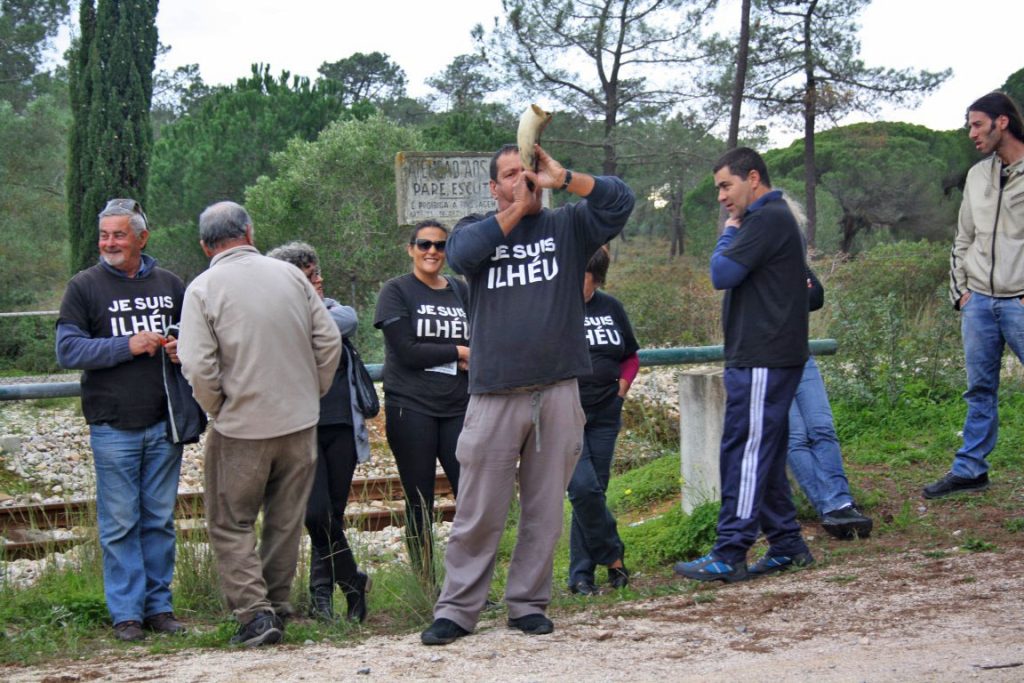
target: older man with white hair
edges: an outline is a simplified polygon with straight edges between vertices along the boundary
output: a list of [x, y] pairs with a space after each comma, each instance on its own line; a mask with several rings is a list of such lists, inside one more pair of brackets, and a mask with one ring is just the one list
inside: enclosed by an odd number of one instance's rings
[[[283, 638], [284, 621], [293, 611], [288, 599], [296, 567], [304, 514], [316, 467], [316, 427], [319, 417], [319, 398], [329, 390], [341, 355], [341, 337], [318, 293], [300, 270], [285, 262], [262, 256], [253, 245], [253, 223], [243, 207], [233, 202], [221, 202], [208, 207], [199, 217], [200, 245], [211, 259], [210, 268], [195, 279], [186, 289], [179, 351], [183, 371], [197, 400], [214, 420], [205, 445], [205, 502], [209, 537], [215, 553], [225, 599], [241, 625], [231, 643], [244, 646], [275, 644]], [[256, 518], [263, 510], [261, 547], [256, 551]]]

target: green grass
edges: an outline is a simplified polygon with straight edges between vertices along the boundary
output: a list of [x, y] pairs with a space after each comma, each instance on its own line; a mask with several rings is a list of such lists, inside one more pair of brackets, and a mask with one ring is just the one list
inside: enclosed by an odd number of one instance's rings
[[614, 513], [619, 514], [648, 507], [652, 504], [679, 494], [681, 487], [681, 473], [680, 457], [677, 453], [658, 458], [646, 464], [625, 473], [610, 480], [607, 495], [608, 506]]
[[31, 493], [36, 491], [36, 487], [19, 476], [6, 469], [4, 459], [4, 455], [0, 454], [0, 491], [12, 495], [22, 495]]
[[[876, 518], [875, 532], [870, 542], [832, 543], [827, 537], [814, 543], [820, 566], [835, 565], [867, 555], [918, 548], [925, 559], [949, 558], [953, 544], [965, 552], [992, 552], [1008, 545], [1008, 535], [1024, 532], [1018, 495], [964, 496], [922, 503], [918, 489], [948, 469], [964, 416], [963, 402], [957, 395], [913, 391], [892, 401], [865, 402], [858, 396], [831, 395], [851, 486], [859, 505]], [[718, 506], [712, 502], [685, 516], [679, 507], [680, 462], [672, 418], [656, 406], [643, 403], [627, 414], [616, 460], [630, 469], [611, 478], [607, 501], [619, 520], [629, 569], [639, 578], [627, 589], [584, 600], [565, 591], [568, 569], [568, 522], [571, 511], [566, 503], [566, 527], [555, 553], [553, 610], [569, 611], [590, 608], [629, 612], [629, 602], [647, 596], [686, 594], [696, 603], [715, 601], [716, 592], [669, 579], [671, 564], [707, 553], [714, 541]], [[98, 550], [92, 544], [80, 567], [50, 568], [33, 588], [17, 590], [0, 582], [0, 663], [31, 663], [59, 657], [90, 657], [96, 652], [128, 648], [112, 639], [104, 603]], [[289, 625], [286, 642], [347, 642], [375, 634], [406, 634], [429, 623], [434, 595], [409, 568], [391, 558], [367, 557], [356, 547], [359, 564], [374, 561], [368, 625], [330, 624], [299, 620]], [[182, 638], [149, 638], [143, 647], [152, 653], [199, 647], [223, 648], [236, 627], [221, 601], [214, 561], [207, 545], [184, 538], [179, 542], [174, 589], [176, 610], [192, 627]], [[990, 458], [995, 486], [1018, 490], [1024, 479], [1024, 422], [1013, 417], [1024, 412], [1024, 395], [1014, 381], [1007, 381], [1002, 392], [1000, 443]], [[518, 503], [514, 503], [499, 548], [491, 598], [501, 599], [519, 517]], [[306, 608], [306, 557], [300, 559], [293, 591], [293, 603], [300, 612]], [[0, 467], [0, 488], [15, 491], [28, 486]], [[35, 401], [33, 409], [43, 411], [78, 403], [76, 399], [57, 399], [52, 402]], [[804, 520], [816, 517], [800, 494], [797, 507]], [[840, 585], [861, 579], [848, 571], [830, 579]], [[344, 613], [344, 597], [337, 593], [336, 612]], [[950, 532], [963, 527], [963, 539], [955, 542]]]
[[663, 515], [636, 525], [620, 526], [619, 531], [627, 550], [627, 557], [630, 565], [654, 569], [663, 569], [678, 560], [693, 559], [710, 551], [714, 541], [719, 506], [717, 502], [707, 502], [696, 508], [691, 515], [685, 515], [679, 505], [674, 505]]
[[1004, 521], [1003, 526], [1007, 531], [1014, 533], [1019, 533], [1024, 531], [1024, 517], [1020, 517], [1018, 518], [1008, 519]]
[[974, 553], [981, 552], [991, 552], [997, 550], [996, 544], [979, 538], [969, 537], [960, 544], [961, 549]]

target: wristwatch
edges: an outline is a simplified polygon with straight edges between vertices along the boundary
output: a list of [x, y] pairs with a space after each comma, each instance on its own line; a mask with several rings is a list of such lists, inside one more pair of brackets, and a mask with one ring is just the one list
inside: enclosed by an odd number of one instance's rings
[[565, 169], [565, 174], [563, 183], [560, 188], [560, 190], [566, 190], [570, 184], [572, 180], [573, 175], [570, 169]]

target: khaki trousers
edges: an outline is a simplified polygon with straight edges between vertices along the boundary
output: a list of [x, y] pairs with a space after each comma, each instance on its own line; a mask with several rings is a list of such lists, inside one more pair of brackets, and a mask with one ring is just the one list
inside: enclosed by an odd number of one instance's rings
[[[248, 623], [258, 612], [272, 610], [283, 617], [293, 612], [289, 600], [292, 580], [295, 574], [306, 506], [315, 471], [316, 457], [316, 426], [295, 433], [264, 440], [234, 439], [210, 429], [205, 446], [205, 503], [209, 538], [215, 554], [223, 592], [228, 606], [242, 624]], [[262, 508], [263, 513], [261, 538], [257, 552], [256, 520]]]
[[456, 453], [460, 466], [459, 493], [454, 521], [445, 556], [446, 578], [434, 612], [435, 618], [448, 618], [467, 630], [473, 630], [486, 600], [495, 564], [497, 550], [515, 490], [517, 466], [521, 509], [516, 543], [509, 566], [505, 598], [510, 619], [545, 611], [551, 597], [553, 552], [562, 531], [565, 492], [581, 451], [585, 415], [580, 405], [577, 382], [573, 378], [528, 393], [471, 395]]

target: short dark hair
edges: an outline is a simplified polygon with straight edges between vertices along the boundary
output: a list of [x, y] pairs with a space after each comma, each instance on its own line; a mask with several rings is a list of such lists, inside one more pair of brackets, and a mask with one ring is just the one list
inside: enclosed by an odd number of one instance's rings
[[588, 262], [586, 266], [585, 272], [591, 274], [595, 285], [600, 286], [605, 284], [607, 272], [610, 264], [610, 260], [607, 247], [602, 245], [593, 255]]
[[713, 169], [713, 173], [717, 173], [721, 168], [728, 167], [730, 174], [746, 179], [752, 170], [756, 170], [759, 174], [763, 185], [770, 188], [771, 184], [769, 173], [766, 164], [759, 153], [749, 147], [739, 147], [728, 151], [719, 158]]
[[418, 234], [422, 229], [430, 227], [436, 228], [442, 230], [447, 235], [449, 234], [449, 230], [442, 224], [436, 220], [432, 219], [426, 219], [415, 224], [410, 235], [409, 242], [411, 244], [415, 242]]
[[518, 144], [508, 143], [502, 146], [491, 158], [489, 169], [490, 177], [491, 181], [497, 181], [498, 172], [497, 167], [498, 159], [502, 156], [513, 153], [518, 154], [519, 152]]
[[1019, 107], [1015, 101], [1005, 93], [1000, 91], [993, 91], [974, 101], [968, 108], [964, 119], [968, 119], [971, 111], [981, 112], [990, 117], [993, 121], [1000, 116], [1008, 116], [1008, 131], [1019, 141], [1024, 142], [1024, 121]]

